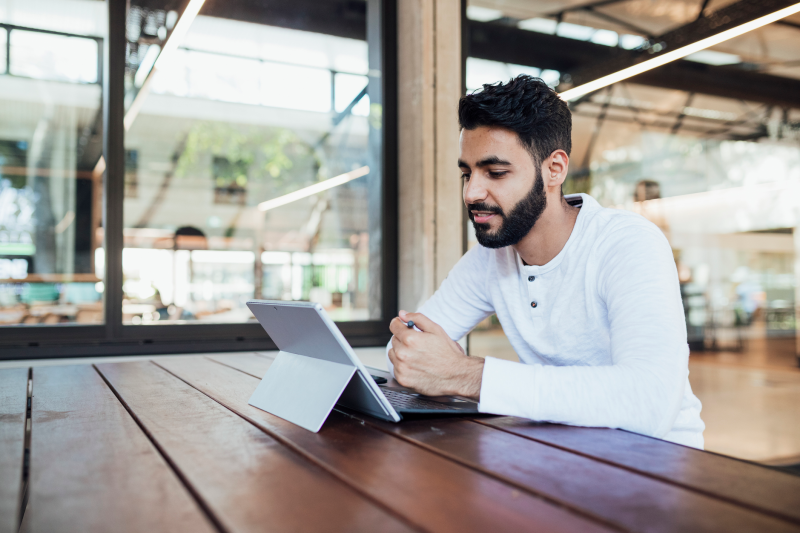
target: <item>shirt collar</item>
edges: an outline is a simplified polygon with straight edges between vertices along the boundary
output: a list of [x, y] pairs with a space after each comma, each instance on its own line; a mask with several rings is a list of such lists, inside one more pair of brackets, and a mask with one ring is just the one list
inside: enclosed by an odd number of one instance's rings
[[539, 266], [533, 265], [525, 265], [522, 260], [519, 254], [515, 251], [516, 259], [518, 266], [527, 274], [529, 273], [539, 275], [552, 271], [560, 265], [582, 231], [590, 212], [602, 207], [592, 197], [584, 193], [578, 194], [582, 199], [582, 204], [570, 236], [561, 251], [554, 258], [544, 265]]

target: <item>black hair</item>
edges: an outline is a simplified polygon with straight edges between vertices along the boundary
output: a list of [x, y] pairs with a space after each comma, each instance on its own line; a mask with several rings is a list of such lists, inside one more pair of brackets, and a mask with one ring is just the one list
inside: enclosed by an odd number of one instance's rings
[[483, 89], [464, 96], [459, 101], [458, 113], [460, 128], [470, 130], [483, 126], [506, 128], [516, 133], [521, 143], [529, 152], [538, 166], [557, 149], [564, 150], [569, 156], [571, 148], [571, 136], [572, 118], [568, 105], [558, 96], [556, 92], [540, 79], [525, 75], [519, 75], [506, 83], [484, 84]]

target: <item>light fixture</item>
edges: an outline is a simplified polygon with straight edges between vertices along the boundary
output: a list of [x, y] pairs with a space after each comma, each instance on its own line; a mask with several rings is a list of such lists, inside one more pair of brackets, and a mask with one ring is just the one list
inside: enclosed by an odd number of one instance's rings
[[370, 169], [367, 165], [359, 168], [293, 192], [258, 204], [258, 209], [262, 211], [267, 211], [296, 201], [338, 186], [368, 174]]
[[595, 80], [560, 93], [560, 97], [565, 101], [574, 100], [595, 91], [692, 54], [741, 35], [796, 13], [800, 12], [800, 2], [793, 5], [735, 27], [717, 34], [643, 62], [602, 77]]
[[205, 0], [190, 0], [190, 1], [176, 25], [154, 65], [154, 69], [162, 68], [166, 65], [168, 60], [182, 42], [195, 18], [204, 4]]
[[160, 68], [164, 68], [187, 34], [191, 25], [195, 19], [206, 0], [190, 0], [190, 1], [177, 23], [164, 46], [146, 77], [143, 81], [139, 80], [141, 85], [140, 89], [127, 111], [123, 120], [125, 131], [129, 130], [139, 113], [150, 90], [150, 83], [156, 71]]

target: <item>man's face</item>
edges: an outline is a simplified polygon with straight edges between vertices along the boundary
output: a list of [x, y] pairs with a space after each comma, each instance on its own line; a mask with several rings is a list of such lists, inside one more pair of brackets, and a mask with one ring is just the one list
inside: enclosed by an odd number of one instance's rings
[[546, 199], [541, 170], [534, 162], [530, 154], [521, 144], [516, 133], [502, 128], [480, 127], [473, 130], [461, 130], [459, 166], [464, 178], [463, 197], [479, 243], [490, 248], [498, 248], [516, 244], [527, 235], [546, 207]]

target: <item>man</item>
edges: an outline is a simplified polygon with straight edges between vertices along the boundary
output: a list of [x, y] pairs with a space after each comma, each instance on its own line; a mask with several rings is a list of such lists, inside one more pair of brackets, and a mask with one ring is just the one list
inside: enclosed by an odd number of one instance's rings
[[[400, 312], [390, 325], [394, 336], [386, 351], [397, 382], [427, 395], [461, 395], [478, 400], [480, 411], [573, 425], [619, 428], [699, 448], [703, 448], [701, 405], [689, 387], [687, 336], [677, 274], [670, 246], [659, 228], [637, 214], [602, 207], [586, 193], [570, 206], [560, 190], [568, 172], [571, 143], [571, 114], [566, 103], [541, 80], [521, 75], [505, 84], [485, 85], [482, 91], [461, 98], [458, 111], [461, 130], [459, 167], [462, 173], [464, 199], [480, 245], [465, 254], [436, 292], [417, 313]], [[466, 356], [455, 341], [495, 312], [521, 362]], [[411, 319], [417, 328], [406, 327]]]

